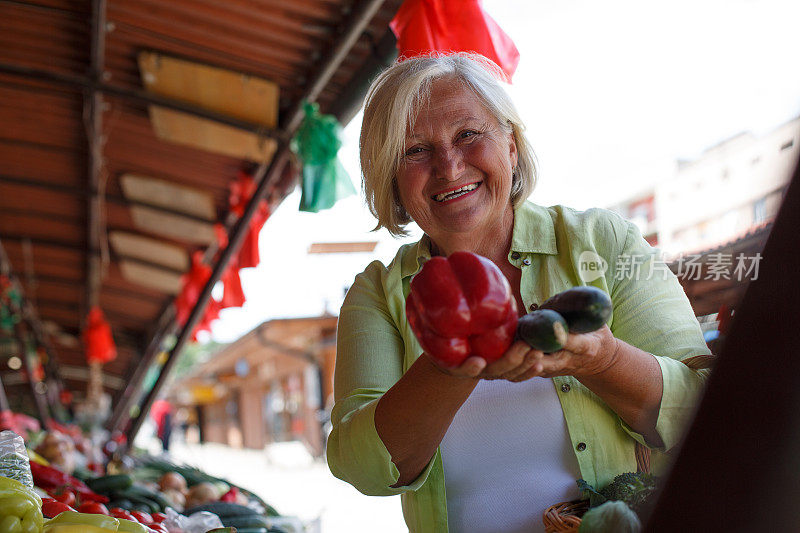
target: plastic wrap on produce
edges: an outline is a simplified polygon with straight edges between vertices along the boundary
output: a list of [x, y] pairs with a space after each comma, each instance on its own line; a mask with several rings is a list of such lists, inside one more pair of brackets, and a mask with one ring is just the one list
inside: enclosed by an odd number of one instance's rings
[[34, 486], [28, 457], [23, 438], [12, 431], [8, 430], [0, 431], [0, 476], [7, 477], [15, 480], [30, 488]]
[[167, 517], [164, 524], [168, 531], [172, 532], [191, 533], [205, 533], [212, 529], [224, 527], [221, 521], [216, 514], [204, 511], [194, 513], [188, 517], [180, 514], [171, 508], [167, 508], [166, 513]]

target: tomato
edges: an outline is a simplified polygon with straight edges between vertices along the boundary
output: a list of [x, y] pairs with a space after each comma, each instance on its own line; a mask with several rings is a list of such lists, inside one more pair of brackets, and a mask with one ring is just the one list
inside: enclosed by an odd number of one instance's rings
[[54, 495], [54, 499], [69, 506], [74, 506], [76, 501], [75, 495], [72, 491], [68, 490], [64, 490], [60, 493]]
[[110, 516], [116, 518], [120, 518], [137, 522], [137, 520], [132, 513], [124, 509], [118, 508], [113, 508], [109, 510]]
[[166, 516], [165, 514], [160, 512], [156, 512], [151, 514], [152, 522], [156, 524], [159, 524], [165, 521], [167, 517]]
[[44, 517], [48, 518], [52, 518], [62, 512], [67, 511], [75, 511], [75, 509], [68, 505], [51, 498], [42, 498], [43, 503], [42, 506], [42, 513]]
[[100, 503], [96, 502], [83, 502], [79, 507], [77, 511], [83, 513], [96, 514], [100, 514], [109, 515], [109, 512], [106, 506]]
[[146, 525], [155, 522], [153, 518], [149, 513], [142, 511], [131, 511], [130, 514], [139, 522]]
[[169, 533], [169, 532], [165, 526], [161, 524], [153, 523], [155, 524], [150, 524], [148, 527], [153, 531], [157, 533]]

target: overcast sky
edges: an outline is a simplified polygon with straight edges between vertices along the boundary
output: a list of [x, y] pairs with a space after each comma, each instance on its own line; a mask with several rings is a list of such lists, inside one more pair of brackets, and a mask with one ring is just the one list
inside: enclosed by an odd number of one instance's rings
[[[720, 141], [748, 129], [758, 135], [800, 115], [800, 75], [796, 26], [800, 16], [798, 0], [673, 0], [669, 2], [630, 1], [484, 0], [484, 7], [516, 43], [522, 58], [509, 90], [524, 119], [540, 165], [540, 181], [531, 199], [543, 205], [563, 204], [578, 208], [603, 207], [625, 198], [656, 180], [660, 170], [677, 158], [690, 159]], [[267, 319], [318, 315], [326, 309], [337, 315], [344, 289], [373, 258], [388, 262], [402, 242], [392, 239], [385, 231], [370, 233], [374, 223], [359, 196], [340, 201], [335, 208], [319, 214], [298, 213], [299, 192], [291, 194], [266, 224], [260, 238], [262, 264], [241, 274], [248, 301], [244, 308], [224, 310], [214, 326], [214, 339], [229, 342]], [[376, 253], [309, 255], [306, 250], [312, 242], [379, 240]], [[358, 184], [357, 142], [360, 114], [347, 126], [340, 159]]]

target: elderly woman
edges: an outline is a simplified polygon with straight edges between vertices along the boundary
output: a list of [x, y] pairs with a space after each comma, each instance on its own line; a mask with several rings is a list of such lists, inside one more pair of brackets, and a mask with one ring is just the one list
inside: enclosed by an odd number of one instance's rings
[[[552, 503], [578, 498], [577, 477], [601, 487], [618, 474], [636, 470], [635, 442], [651, 447], [654, 471], [664, 466], [665, 453], [677, 444], [704, 377], [680, 362], [687, 357], [709, 353], [689, 304], [673, 274], [654, 268], [654, 253], [634, 225], [608, 211], [596, 209], [581, 212], [561, 206], [541, 207], [527, 201], [535, 182], [534, 158], [518, 113], [497, 78], [497, 67], [486, 59], [466, 54], [409, 59], [393, 65], [375, 80], [367, 96], [361, 136], [361, 161], [366, 199], [380, 226], [399, 236], [413, 219], [425, 233], [418, 243], [402, 246], [389, 266], [374, 261], [355, 280], [342, 306], [339, 323], [332, 433], [328, 445], [328, 462], [333, 473], [368, 495], [401, 495], [404, 516], [411, 532], [526, 532], [542, 530], [542, 511]], [[589, 283], [610, 295], [615, 309], [607, 325], [593, 333], [571, 334], [563, 350], [546, 355], [518, 341], [492, 364], [473, 355], [457, 368], [444, 368], [424, 354], [406, 319], [404, 304], [410, 281], [428, 258], [461, 250], [471, 251], [493, 260], [508, 280], [521, 315], [562, 290]], [[580, 262], [587, 252], [608, 264], [605, 273], [581, 277]], [[617, 267], [636, 264], [638, 272]]]

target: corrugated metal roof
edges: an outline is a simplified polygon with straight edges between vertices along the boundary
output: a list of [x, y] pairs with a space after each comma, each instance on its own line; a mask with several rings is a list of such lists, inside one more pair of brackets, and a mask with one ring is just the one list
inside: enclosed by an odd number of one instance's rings
[[[279, 120], [293, 108], [360, 3], [348, 0], [170, 0], [110, 0], [106, 2], [103, 69], [99, 79], [92, 79], [92, 1], [83, 0], [0, 1], [0, 223], [0, 239], [41, 320], [57, 324], [65, 333], [77, 337], [87, 310], [88, 201], [91, 194], [86, 98], [93, 88], [103, 88], [102, 126], [106, 225], [105, 230], [144, 234], [134, 223], [119, 181], [124, 173], [134, 173], [200, 188], [212, 194], [219, 221], [225, 219], [228, 203], [228, 184], [244, 164], [241, 160], [162, 141], [153, 134], [137, 61], [140, 51], [153, 51], [269, 79], [280, 85]], [[108, 373], [124, 374], [145, 348], [161, 313], [171, 302], [173, 297], [128, 281], [120, 272], [119, 259], [112, 250], [99, 293], [99, 301], [113, 328], [121, 352], [118, 360], [106, 366]], [[378, 43], [387, 38], [388, 24], [402, 1], [386, 0], [318, 97], [323, 113], [337, 106], [363, 86], [364, 68], [374, 68]], [[61, 364], [82, 364], [85, 359], [81, 348], [55, 344]], [[196, 246], [158, 236], [191, 252]]]

